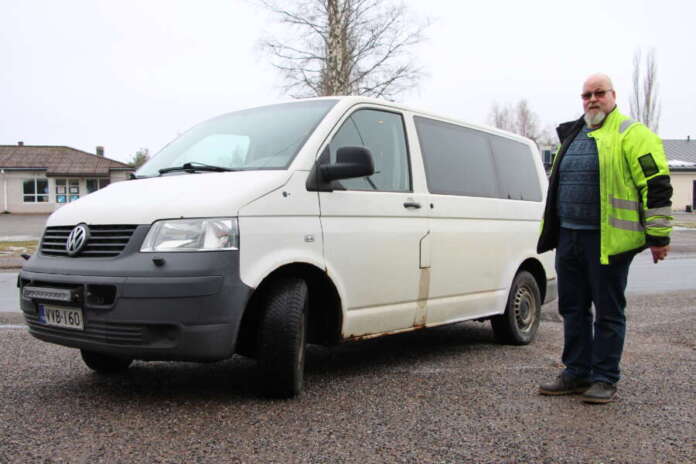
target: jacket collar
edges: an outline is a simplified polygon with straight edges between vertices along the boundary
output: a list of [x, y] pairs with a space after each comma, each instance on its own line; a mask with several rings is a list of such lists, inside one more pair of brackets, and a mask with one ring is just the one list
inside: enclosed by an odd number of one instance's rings
[[608, 129], [610, 130], [619, 126], [622, 117], [621, 113], [618, 111], [618, 107], [615, 105], [613, 109], [607, 115], [600, 126], [594, 129], [590, 129], [593, 131], [600, 131], [604, 129]]
[[561, 141], [562, 145], [569, 136], [575, 136], [584, 124], [584, 118], [580, 117], [579, 119], [573, 121], [569, 121], [561, 124], [556, 128], [559, 139]]
[[[585, 124], [584, 115], [577, 120], [565, 122], [559, 125], [556, 130], [561, 143], [563, 143], [567, 137], [571, 135], [575, 136]], [[618, 110], [618, 106], [616, 105], [605, 118], [601, 126], [595, 129], [591, 131], [597, 131], [606, 128], [618, 127], [623, 117]]]

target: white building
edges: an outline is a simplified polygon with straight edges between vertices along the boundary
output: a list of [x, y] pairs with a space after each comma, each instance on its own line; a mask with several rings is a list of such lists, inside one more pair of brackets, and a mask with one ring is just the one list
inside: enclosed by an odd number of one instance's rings
[[689, 210], [696, 211], [696, 141], [688, 137], [685, 139], [664, 139], [663, 142], [666, 155], [669, 161], [671, 176], [671, 182], [674, 189], [672, 200], [673, 209], [677, 211]]
[[97, 147], [97, 154], [93, 154], [65, 146], [29, 146], [20, 142], [16, 145], [0, 145], [0, 212], [19, 213], [50, 213], [62, 205], [75, 200], [94, 191], [104, 187], [110, 183], [125, 180], [134, 169], [123, 163], [104, 157], [103, 147]]

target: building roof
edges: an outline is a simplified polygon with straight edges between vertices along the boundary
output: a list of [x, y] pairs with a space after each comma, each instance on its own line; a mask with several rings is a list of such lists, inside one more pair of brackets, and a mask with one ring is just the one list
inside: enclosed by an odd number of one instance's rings
[[663, 143], [666, 155], [670, 163], [670, 168], [674, 169], [685, 168], [696, 168], [696, 140], [688, 139], [663, 139]]
[[4, 145], [0, 145], [0, 168], [15, 170], [45, 170], [47, 176], [109, 176], [111, 170], [134, 170], [124, 163], [69, 147], [61, 146]]

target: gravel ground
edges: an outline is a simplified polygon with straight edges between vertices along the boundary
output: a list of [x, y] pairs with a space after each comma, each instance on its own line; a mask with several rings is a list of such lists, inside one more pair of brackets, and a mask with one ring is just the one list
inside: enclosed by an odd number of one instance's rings
[[[194, 463], [572, 463], [696, 463], [696, 284], [694, 290], [665, 294], [628, 296], [628, 329], [618, 401], [602, 406], [582, 404], [577, 396], [543, 398], [536, 393], [537, 384], [557, 375], [563, 333], [554, 302], [544, 307], [539, 335], [534, 344], [523, 347], [498, 346], [493, 340], [490, 325], [473, 322], [340, 346], [332, 349], [313, 347], [308, 352], [306, 390], [298, 399], [288, 401], [268, 400], [256, 395], [253, 361], [240, 357], [214, 364], [138, 362], [125, 374], [108, 378], [94, 374], [81, 362], [78, 351], [37, 341], [21, 328], [0, 328], [0, 463]], [[675, 231], [670, 259], [696, 254], [696, 231]], [[23, 324], [20, 313], [0, 313], [0, 325]]]
[[[474, 322], [341, 346], [333, 349], [310, 348], [306, 390], [299, 399], [287, 401], [268, 400], [255, 395], [253, 362], [240, 357], [214, 364], [138, 362], [123, 376], [100, 377], [83, 366], [77, 351], [37, 341], [20, 329], [0, 330], [1, 407], [0, 412], [0, 462], [99, 462], [188, 463], [192, 462], [423, 463], [501, 462], [514, 463], [696, 463], [696, 354], [694, 301], [696, 291], [629, 298], [629, 329], [618, 402], [602, 406], [585, 405], [576, 397], [542, 397], [536, 394], [536, 384], [557, 375], [562, 335], [554, 305], [546, 305], [537, 342], [524, 348], [495, 345], [489, 325]], [[0, 313], [0, 324], [21, 323], [20, 314]]]

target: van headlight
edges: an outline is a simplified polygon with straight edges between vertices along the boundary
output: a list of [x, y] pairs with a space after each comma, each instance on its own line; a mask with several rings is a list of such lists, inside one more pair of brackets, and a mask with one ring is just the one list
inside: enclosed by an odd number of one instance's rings
[[199, 219], [163, 220], [153, 223], [141, 247], [140, 252], [176, 252], [199, 251], [229, 250], [238, 249], [239, 241], [238, 223], [236, 218], [203, 218]]

